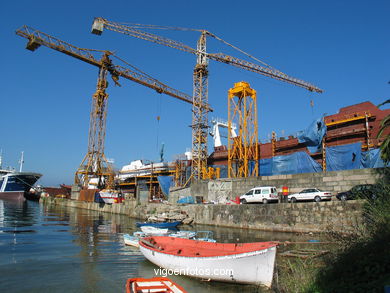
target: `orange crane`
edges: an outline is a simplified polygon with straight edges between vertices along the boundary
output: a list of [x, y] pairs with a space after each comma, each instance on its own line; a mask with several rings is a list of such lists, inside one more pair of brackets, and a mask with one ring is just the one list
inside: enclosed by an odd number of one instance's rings
[[[206, 106], [208, 103], [208, 59], [224, 63], [292, 84], [306, 89], [310, 91], [321, 93], [321, 89], [310, 83], [290, 76], [270, 66], [239, 49], [206, 30], [188, 29], [175, 28], [164, 26], [133, 24], [122, 24], [99, 17], [94, 19], [92, 30], [94, 34], [101, 35], [104, 28], [120, 33], [180, 50], [191, 53], [197, 56], [197, 62], [194, 69], [193, 76], [193, 102], [192, 133], [192, 175], [195, 180], [202, 179], [202, 170], [206, 170], [207, 164], [208, 109]], [[141, 30], [142, 29], [176, 29], [197, 31], [201, 33], [196, 49], [177, 41]], [[206, 53], [206, 36], [212, 37], [230, 46], [251, 58], [262, 64], [257, 64], [221, 53]]]
[[[119, 85], [118, 81], [120, 77], [133, 81], [155, 90], [185, 102], [192, 104], [192, 97], [166, 85], [146, 74], [124, 61], [119, 59], [131, 68], [113, 64], [111, 57], [116, 57], [112, 52], [79, 48], [47, 34], [27, 26], [24, 26], [16, 31], [17, 35], [28, 39], [26, 49], [33, 51], [42, 45], [86, 62], [99, 68], [97, 87], [96, 91], [93, 96], [90, 117], [90, 121], [88, 145], [88, 151], [75, 174], [75, 183], [85, 186], [89, 183], [92, 178], [98, 179], [98, 188], [106, 186], [112, 187], [113, 181], [113, 171], [104, 154], [104, 146], [106, 127], [106, 120], [108, 95], [105, 90], [108, 87], [107, 76], [109, 72], [116, 85]], [[96, 56], [96, 52], [102, 54], [100, 58]]]

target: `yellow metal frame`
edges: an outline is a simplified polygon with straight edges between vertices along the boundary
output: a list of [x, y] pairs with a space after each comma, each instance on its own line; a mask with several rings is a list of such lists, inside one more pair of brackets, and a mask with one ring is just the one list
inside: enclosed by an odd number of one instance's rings
[[[231, 129], [233, 122], [238, 126], [238, 136], [233, 138], [230, 131], [228, 131], [228, 178], [239, 178], [259, 175], [259, 154], [258, 133], [257, 110], [257, 98], [256, 91], [250, 87], [249, 83], [245, 82], [237, 82], [228, 92], [228, 129]], [[250, 160], [255, 162], [253, 170], [248, 169]]]
[[354, 116], [350, 117], [340, 120], [332, 122], [330, 122], [326, 123], [326, 126], [331, 126], [335, 125], [349, 122], [359, 120], [366, 119], [372, 116], [371, 115], [370, 113], [365, 113], [365, 115]]

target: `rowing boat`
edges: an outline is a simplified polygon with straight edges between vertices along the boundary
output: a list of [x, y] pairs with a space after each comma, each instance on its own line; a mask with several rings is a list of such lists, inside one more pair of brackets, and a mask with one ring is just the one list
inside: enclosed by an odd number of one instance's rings
[[148, 279], [142, 278], [132, 278], [127, 280], [126, 285], [126, 293], [153, 293], [151, 292], [160, 293], [186, 293], [185, 289], [168, 278], [164, 277], [157, 277]]
[[142, 232], [150, 236], [154, 235], [156, 236], [160, 235], [161, 236], [166, 235], [168, 232], [168, 228], [159, 228], [151, 226], [142, 226], [140, 227]]
[[141, 252], [147, 259], [161, 268], [170, 269], [181, 275], [186, 275], [198, 278], [228, 282], [263, 285], [267, 287], [271, 287], [275, 260], [277, 243], [273, 242], [237, 243], [217, 243], [164, 236], [149, 237], [141, 238], [139, 243]]

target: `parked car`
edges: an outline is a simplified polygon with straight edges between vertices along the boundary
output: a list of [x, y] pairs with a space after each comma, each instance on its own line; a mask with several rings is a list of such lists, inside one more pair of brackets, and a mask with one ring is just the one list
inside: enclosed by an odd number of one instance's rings
[[288, 202], [305, 201], [312, 201], [319, 202], [322, 200], [331, 200], [332, 194], [331, 192], [327, 191], [321, 191], [320, 189], [314, 188], [309, 188], [301, 191], [301, 192], [288, 195]]
[[378, 187], [376, 185], [370, 184], [360, 184], [362, 185], [357, 185], [353, 187], [349, 190], [344, 192], [341, 192], [336, 195], [336, 198], [343, 201], [348, 200], [360, 198], [376, 199], [378, 190], [377, 191]]
[[264, 187], [257, 187], [253, 188], [250, 190], [245, 194], [240, 196], [240, 203], [243, 204], [250, 203], [254, 203], [256, 202], [265, 204], [269, 202], [275, 201], [276, 203], [278, 200], [278, 193], [276, 187], [268, 186]]

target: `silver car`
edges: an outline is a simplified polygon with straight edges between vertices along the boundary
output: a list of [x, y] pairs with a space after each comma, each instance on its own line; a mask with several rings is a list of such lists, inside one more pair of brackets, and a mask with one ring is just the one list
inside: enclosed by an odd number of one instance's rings
[[288, 195], [288, 202], [305, 201], [312, 201], [319, 202], [323, 200], [331, 200], [332, 194], [331, 192], [327, 191], [321, 191], [320, 189], [314, 188], [309, 188], [301, 191], [301, 192]]

